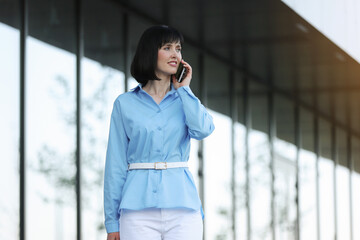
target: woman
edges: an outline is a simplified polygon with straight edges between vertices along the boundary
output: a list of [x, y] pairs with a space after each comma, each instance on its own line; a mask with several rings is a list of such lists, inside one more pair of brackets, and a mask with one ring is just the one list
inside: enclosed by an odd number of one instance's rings
[[[187, 167], [190, 149], [190, 137], [200, 140], [211, 134], [214, 129], [212, 118], [189, 87], [192, 76], [192, 67], [182, 59], [181, 48], [183, 41], [182, 35], [176, 30], [167, 26], [154, 26], [144, 32], [139, 42], [131, 67], [131, 74], [140, 83], [137, 87], [119, 96], [114, 103], [111, 119], [105, 169], [104, 196], [105, 224], [108, 235], [108, 240], [158, 240], [162, 239], [181, 240], [201, 240], [203, 228], [202, 222], [203, 214], [202, 207], [193, 178]], [[187, 74], [182, 81], [178, 82], [174, 76], [181, 61], [184, 65]]]

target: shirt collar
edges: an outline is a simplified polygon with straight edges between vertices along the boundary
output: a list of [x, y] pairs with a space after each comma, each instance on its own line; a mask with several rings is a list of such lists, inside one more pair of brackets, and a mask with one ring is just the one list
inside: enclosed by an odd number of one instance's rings
[[143, 89], [142, 88], [141, 84], [138, 84], [137, 86], [129, 90], [135, 92], [139, 91], [139, 89]]
[[[139, 91], [143, 91], [145, 92], [142, 87], [142, 84], [140, 83], [135, 87], [130, 90], [131, 91], [137, 92]], [[176, 90], [173, 85], [171, 81], [171, 90], [165, 95], [171, 95], [177, 92], [176, 91]]]

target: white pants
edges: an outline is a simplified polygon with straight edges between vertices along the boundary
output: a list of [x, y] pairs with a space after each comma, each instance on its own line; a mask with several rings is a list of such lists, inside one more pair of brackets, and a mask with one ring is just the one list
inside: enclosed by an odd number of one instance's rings
[[203, 232], [203, 223], [200, 211], [196, 211], [189, 209], [182, 208], [178, 209], [171, 209], [150, 208], [142, 210], [130, 210], [124, 209], [121, 211], [120, 222], [120, 240], [198, 240], [202, 240]]

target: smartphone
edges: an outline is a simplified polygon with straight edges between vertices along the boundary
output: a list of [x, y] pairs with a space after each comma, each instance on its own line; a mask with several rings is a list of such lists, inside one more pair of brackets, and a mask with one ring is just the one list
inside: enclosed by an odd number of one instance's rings
[[185, 78], [186, 74], [186, 68], [184, 67], [182, 62], [180, 62], [179, 66], [175, 75], [176, 80], [180, 83]]

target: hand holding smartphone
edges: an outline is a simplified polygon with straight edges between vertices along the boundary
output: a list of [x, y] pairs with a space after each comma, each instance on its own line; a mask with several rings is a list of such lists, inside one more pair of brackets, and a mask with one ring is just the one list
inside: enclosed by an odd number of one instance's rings
[[182, 82], [186, 75], [186, 68], [184, 66], [182, 62], [180, 62], [179, 66], [175, 75], [176, 81], [180, 83], [181, 82]]

